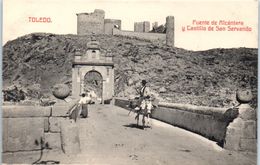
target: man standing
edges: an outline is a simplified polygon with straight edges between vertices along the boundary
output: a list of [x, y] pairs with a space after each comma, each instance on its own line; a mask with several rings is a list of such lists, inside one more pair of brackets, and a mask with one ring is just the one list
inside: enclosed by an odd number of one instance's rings
[[151, 113], [152, 104], [151, 101], [151, 93], [149, 87], [146, 86], [147, 83], [146, 80], [142, 80], [142, 87], [140, 91], [140, 96], [142, 100], [141, 104], [141, 108], [143, 109], [147, 108], [148, 109], [148, 113]]
[[140, 91], [140, 95], [141, 103], [140, 107], [141, 109], [137, 115], [136, 117], [138, 121], [140, 113], [143, 114], [143, 118], [142, 123], [143, 121], [143, 127], [145, 122], [144, 119], [146, 115], [148, 120], [148, 123], [146, 124], [150, 124], [149, 123], [151, 112], [152, 106], [151, 97], [151, 93], [149, 87], [146, 86], [147, 83], [146, 80], [142, 80], [142, 87]]

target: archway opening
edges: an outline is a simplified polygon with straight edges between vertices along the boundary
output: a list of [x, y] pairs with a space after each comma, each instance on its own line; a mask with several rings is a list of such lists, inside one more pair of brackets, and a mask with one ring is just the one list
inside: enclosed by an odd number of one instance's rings
[[103, 86], [103, 80], [102, 75], [98, 72], [93, 70], [88, 72], [87, 72], [84, 77], [84, 91], [90, 91], [90, 93], [92, 97], [94, 102], [96, 103], [100, 103], [102, 102]]

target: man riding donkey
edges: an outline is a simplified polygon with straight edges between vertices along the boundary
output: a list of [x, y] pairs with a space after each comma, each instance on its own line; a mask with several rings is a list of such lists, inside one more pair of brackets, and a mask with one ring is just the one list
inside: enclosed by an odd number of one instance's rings
[[140, 95], [139, 100], [139, 104], [135, 109], [137, 113], [136, 117], [135, 118], [137, 121], [137, 126], [139, 123], [139, 116], [142, 115], [143, 115], [142, 121], [143, 127], [144, 129], [145, 125], [145, 117], [147, 117], [147, 125], [151, 124], [150, 123], [151, 111], [153, 106], [152, 101], [152, 96], [149, 87], [145, 84], [147, 84], [147, 82], [146, 80], [142, 80], [142, 85], [141, 89], [139, 93]]

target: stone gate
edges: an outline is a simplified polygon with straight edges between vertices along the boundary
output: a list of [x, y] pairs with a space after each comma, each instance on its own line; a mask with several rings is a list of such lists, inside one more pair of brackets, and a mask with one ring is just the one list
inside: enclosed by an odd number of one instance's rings
[[99, 42], [93, 39], [89, 42], [87, 44], [87, 50], [86, 52], [82, 54], [83, 53], [76, 52], [73, 62], [72, 71], [72, 96], [76, 97], [77, 98], [80, 94], [84, 92], [84, 79], [86, 74], [90, 72], [97, 72], [101, 75], [102, 79], [102, 102], [106, 100], [111, 100], [114, 94], [114, 65], [111, 52], [104, 54], [100, 51], [100, 46]]

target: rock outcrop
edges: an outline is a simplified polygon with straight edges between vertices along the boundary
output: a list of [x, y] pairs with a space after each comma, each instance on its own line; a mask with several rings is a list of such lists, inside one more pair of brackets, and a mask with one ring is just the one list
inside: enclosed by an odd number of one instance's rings
[[[101, 53], [105, 53], [109, 52], [114, 55], [115, 71], [115, 94], [118, 96], [124, 96], [129, 93], [135, 94], [140, 81], [145, 78], [148, 81], [151, 88], [155, 93], [160, 93], [160, 99], [170, 101], [177, 103], [188, 103], [198, 105], [204, 105], [218, 107], [228, 106], [233, 104], [236, 99], [236, 90], [242, 86], [251, 87], [253, 95], [253, 106], [256, 106], [257, 84], [257, 49], [244, 48], [230, 49], [213, 49], [205, 51], [191, 51], [179, 48], [173, 48], [157, 43], [117, 36], [99, 35], [95, 35], [96, 39], [100, 42], [101, 48]], [[72, 59], [76, 51], [82, 53], [86, 51], [86, 45], [91, 39], [91, 35], [78, 36], [76, 35], [60, 35], [41, 33], [36, 33], [23, 36], [8, 42], [4, 45], [3, 52], [3, 87], [5, 88], [13, 84], [12, 83], [21, 85], [25, 89], [32, 89], [33, 84], [39, 84], [38, 99], [43, 95], [47, 95], [51, 93], [50, 87], [56, 84], [62, 83], [71, 86]]]

